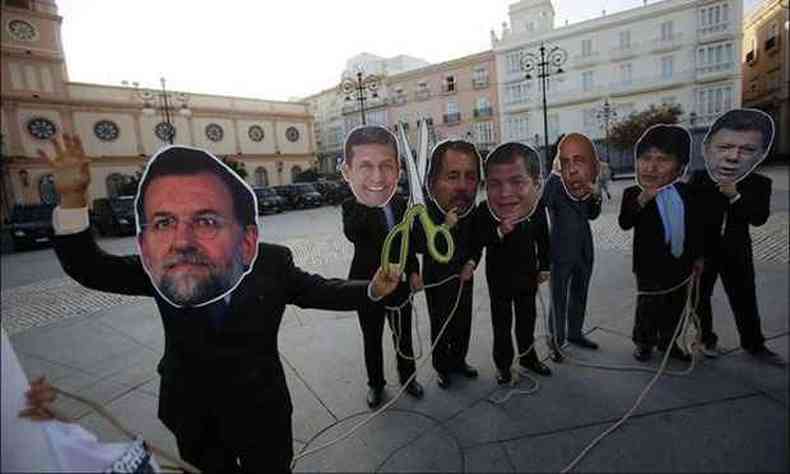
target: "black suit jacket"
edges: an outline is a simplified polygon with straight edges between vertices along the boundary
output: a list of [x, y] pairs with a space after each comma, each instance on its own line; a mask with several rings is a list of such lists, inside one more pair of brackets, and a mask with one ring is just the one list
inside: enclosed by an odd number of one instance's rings
[[731, 205], [729, 199], [720, 192], [716, 184], [709, 176], [706, 170], [699, 170], [693, 174], [689, 184], [689, 189], [693, 199], [698, 202], [704, 211], [702, 215], [705, 231], [705, 246], [708, 251], [706, 257], [715, 257], [719, 251], [725, 251], [728, 255], [751, 253], [751, 241], [749, 226], [761, 226], [766, 222], [770, 214], [770, 199], [772, 188], [772, 181], [768, 177], [755, 173], [750, 174], [735, 185], [741, 197]]
[[632, 270], [636, 274], [639, 290], [646, 291], [666, 290], [680, 283], [690, 275], [693, 262], [703, 256], [703, 231], [698, 203], [691, 199], [687, 188], [682, 182], [675, 185], [685, 205], [685, 229], [684, 250], [679, 259], [673, 256], [664, 236], [664, 229], [655, 199], [651, 200], [644, 208], [640, 207], [637, 199], [642, 190], [639, 186], [632, 186], [624, 190], [619, 217], [619, 225], [624, 230], [634, 229], [633, 248], [633, 263]]
[[594, 259], [594, 251], [593, 240], [589, 221], [597, 218], [601, 211], [601, 201], [592, 197], [582, 201], [573, 200], [566, 191], [559, 175], [552, 173], [547, 180], [541, 200], [543, 205], [548, 209], [551, 220], [551, 256], [553, 264], [572, 263], [582, 261], [591, 267]]
[[529, 219], [518, 222], [512, 232], [500, 238], [497, 230], [499, 223], [491, 214], [485, 201], [478, 206], [473, 215], [473, 225], [475, 230], [472, 241], [470, 257], [479, 259], [484, 247], [486, 251], [486, 276], [490, 292], [505, 297], [515, 295], [525, 290], [537, 288], [537, 271], [549, 271], [550, 266], [549, 257], [550, 249], [548, 227], [545, 208], [540, 204]]
[[[449, 262], [445, 263], [436, 262], [428, 253], [425, 233], [419, 221], [415, 221], [412, 233], [418, 253], [423, 254], [423, 278], [426, 284], [436, 283], [445, 279], [452, 275], [460, 273], [470, 254], [473, 236], [475, 232], [472, 216], [475, 211], [473, 207], [465, 217], [459, 219], [455, 226], [450, 230], [455, 250]], [[445, 216], [432, 199], [426, 203], [429, 215], [435, 224], [439, 225], [445, 223]], [[448, 248], [443, 238], [437, 237], [436, 246], [438, 251], [443, 252]], [[480, 257], [472, 255], [476, 262], [480, 262]], [[471, 284], [471, 279], [466, 285]]]
[[[385, 214], [383, 208], [366, 206], [357, 202], [355, 197], [347, 198], [342, 204], [343, 230], [346, 237], [354, 246], [354, 252], [348, 278], [357, 279], [371, 279], [381, 264], [381, 253], [384, 241], [389, 232]], [[413, 273], [419, 273], [420, 267], [413, 240], [411, 240], [405, 266], [403, 280], [394, 293], [382, 300], [387, 305], [400, 305], [409, 295], [410, 288], [407, 278]], [[392, 210], [394, 225], [399, 224], [406, 210], [407, 204], [404, 199], [396, 194], [391, 199], [388, 205]], [[397, 257], [400, 249], [400, 237], [396, 237], [393, 241], [391, 258]]]
[[259, 253], [253, 268], [233, 292], [229, 304], [222, 300], [201, 308], [175, 308], [162, 299], [153, 286], [137, 255], [117, 256], [108, 254], [98, 247], [89, 230], [75, 234], [56, 236], [54, 241], [56, 253], [66, 273], [86, 287], [107, 292], [154, 297], [163, 322], [165, 339], [164, 354], [157, 368], [162, 377], [159, 402], [159, 417], [177, 436], [208, 413], [238, 420], [238, 429], [259, 437], [262, 422], [273, 413], [291, 413], [292, 406], [278, 352], [278, 329], [286, 305], [334, 310], [355, 310], [367, 302], [367, 282], [330, 279], [307, 273], [295, 266], [289, 249], [277, 245], [259, 244]]

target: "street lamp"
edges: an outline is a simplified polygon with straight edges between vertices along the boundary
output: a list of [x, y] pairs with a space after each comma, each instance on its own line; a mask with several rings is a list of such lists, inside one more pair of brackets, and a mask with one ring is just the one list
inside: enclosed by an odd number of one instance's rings
[[370, 92], [372, 98], [378, 97], [377, 91], [380, 84], [380, 79], [375, 75], [370, 75], [364, 76], [363, 72], [361, 69], [356, 72], [356, 79], [349, 77], [342, 78], [340, 89], [345, 96], [346, 101], [356, 100], [359, 102], [362, 125], [366, 125], [365, 103], [368, 99], [367, 92]]
[[[139, 89], [139, 82], [132, 82], [132, 85], [143, 103], [142, 111], [144, 115], [152, 116], [156, 114], [157, 110], [161, 111], [164, 122], [167, 128], [158, 136], [172, 145], [174, 142], [175, 132], [175, 128], [172, 122], [173, 107], [178, 105], [178, 113], [186, 117], [191, 116], [191, 111], [188, 107], [187, 103], [189, 99], [188, 95], [182, 92], [174, 93], [167, 91], [165, 77], [160, 77], [161, 91], [153, 89]], [[129, 85], [128, 81], [122, 81], [122, 85]]]
[[610, 162], [609, 134], [610, 120], [617, 119], [617, 113], [613, 106], [609, 103], [608, 98], [605, 98], [604, 102], [600, 108], [596, 112], [596, 118], [603, 123], [601, 124], [605, 130], [606, 161]]
[[544, 150], [546, 167], [550, 161], [549, 155], [547, 105], [546, 93], [547, 93], [548, 78], [553, 75], [560, 74], [564, 72], [561, 66], [567, 61], [567, 51], [557, 46], [546, 45], [542, 40], [537, 52], [525, 53], [521, 60], [522, 69], [526, 74], [525, 78], [528, 80], [532, 79], [533, 75], [541, 80], [541, 85], [544, 127]]

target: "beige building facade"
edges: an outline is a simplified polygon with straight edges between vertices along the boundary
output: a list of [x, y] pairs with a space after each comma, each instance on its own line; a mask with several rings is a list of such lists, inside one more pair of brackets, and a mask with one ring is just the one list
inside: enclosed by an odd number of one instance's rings
[[3, 213], [17, 203], [31, 204], [56, 201], [57, 197], [52, 186], [51, 169], [46, 161], [38, 157], [38, 148], [52, 154], [51, 138], [67, 133], [79, 135], [92, 162], [91, 199], [113, 196], [124, 178], [141, 171], [150, 156], [168, 142], [169, 132], [174, 131], [173, 143], [205, 148], [220, 157], [229, 157], [240, 161], [248, 172], [247, 181], [254, 186], [289, 184], [295, 175], [315, 165], [315, 146], [312, 117], [306, 103], [272, 101], [141, 88], [134, 86], [111, 86], [70, 82], [60, 34], [61, 18], [54, 0], [3, 0], [1, 32], [2, 45], [0, 122], [2, 130]]
[[774, 147], [774, 154], [785, 160], [790, 159], [790, 136], [787, 132], [790, 128], [790, 55], [788, 48], [788, 22], [790, 11], [786, 0], [764, 0], [754, 11], [744, 18], [743, 29], [743, 62], [742, 66], [743, 76], [743, 106], [757, 108], [770, 114], [775, 120], [777, 131]]

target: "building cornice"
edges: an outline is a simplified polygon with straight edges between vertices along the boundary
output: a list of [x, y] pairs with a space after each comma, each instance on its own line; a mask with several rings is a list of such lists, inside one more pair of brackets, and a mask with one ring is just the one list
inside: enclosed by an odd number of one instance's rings
[[4, 6], [0, 7], [0, 12], [3, 16], [3, 20], [9, 19], [7, 15], [13, 15], [21, 17], [34, 17], [40, 19], [56, 21], [61, 24], [64, 18], [58, 15], [49, 13], [36, 11], [27, 9]]
[[473, 64], [478, 63], [482, 60], [494, 61], [494, 54], [493, 50], [487, 50], [485, 51], [435, 64], [393, 75], [387, 77], [387, 82], [390, 83], [406, 81], [435, 73], [458, 68]]

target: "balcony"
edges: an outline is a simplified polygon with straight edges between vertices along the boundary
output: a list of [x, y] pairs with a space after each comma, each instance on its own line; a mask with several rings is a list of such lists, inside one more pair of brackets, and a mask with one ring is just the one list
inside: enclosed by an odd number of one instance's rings
[[711, 42], [733, 37], [735, 36], [728, 22], [711, 25], [706, 25], [697, 29], [698, 35], [699, 42]]
[[443, 123], [446, 125], [455, 125], [460, 123], [461, 121], [461, 114], [460, 112], [456, 112], [454, 113], [448, 114], [444, 114], [443, 117]]
[[474, 90], [475, 89], [480, 89], [485, 88], [489, 86], [489, 81], [488, 77], [484, 77], [486, 78], [476, 78], [472, 81]]
[[694, 75], [692, 71], [680, 71], [668, 76], [659, 75], [657, 76], [645, 76], [634, 78], [628, 81], [614, 81], [609, 84], [608, 88], [612, 97], [624, 96], [672, 88], [675, 88], [685, 83], [689, 83], [693, 81]]
[[430, 90], [426, 88], [426, 89], [419, 90], [415, 92], [415, 99], [418, 100], [426, 100], [430, 98], [431, 94], [430, 95]]
[[755, 63], [757, 58], [755, 50], [751, 50], [746, 54], [745, 61], [750, 65]]
[[776, 36], [766, 39], [764, 45], [764, 47], [765, 51], [770, 52], [771, 50], [775, 50], [779, 48], [776, 48], [776, 47], [778, 43], [777, 38]]
[[632, 58], [638, 55], [640, 51], [639, 43], [631, 43], [631, 44], [610, 49], [610, 59], [615, 61], [627, 59]]
[[493, 111], [492, 107], [485, 107], [481, 108], [475, 108], [473, 112], [474, 118], [485, 118], [493, 116]]
[[597, 51], [591, 53], [588, 55], [579, 55], [573, 56], [572, 62], [574, 67], [581, 68], [591, 66], [600, 63], [602, 59]]
[[723, 62], [717, 64], [698, 66], [696, 70], [696, 76], [697, 80], [706, 81], [720, 79], [735, 72], [735, 62]]
[[443, 95], [448, 95], [455, 94], [456, 92], [456, 88], [455, 83], [450, 83], [452, 84], [444, 84], [442, 87], [441, 91]]
[[401, 93], [402, 94], [397, 94], [392, 97], [391, 97], [390, 101], [391, 105], [396, 105], [394, 106], [406, 104], [407, 100], [406, 95]]
[[649, 43], [650, 52], [656, 53], [667, 52], [680, 48], [683, 44], [683, 33], [676, 33], [668, 37], [662, 38], [656, 38]]

